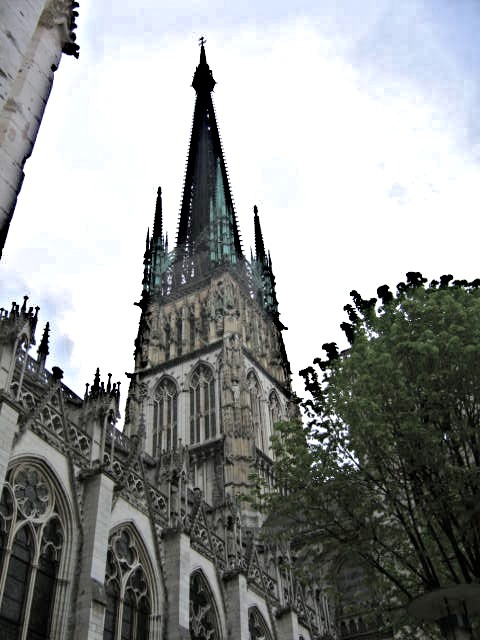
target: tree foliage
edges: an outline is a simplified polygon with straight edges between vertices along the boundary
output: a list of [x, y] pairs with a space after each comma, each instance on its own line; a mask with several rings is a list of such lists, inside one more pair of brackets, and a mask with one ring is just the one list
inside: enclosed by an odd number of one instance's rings
[[275, 464], [278, 492], [263, 498], [265, 505], [301, 544], [312, 543], [311, 548], [338, 554], [344, 550], [353, 551], [366, 561], [389, 586], [389, 603], [404, 606], [419, 595], [451, 584], [480, 583], [480, 279], [470, 283], [445, 276], [428, 284], [420, 273], [407, 273], [407, 281], [398, 285], [395, 294], [385, 285], [378, 289], [378, 298], [366, 300], [352, 290], [353, 305], [345, 305], [350, 320], [342, 325], [351, 347], [340, 355], [334, 343], [322, 345], [328, 356], [301, 372], [310, 397], [303, 402], [308, 424], [283, 423], [274, 444], [276, 460]]

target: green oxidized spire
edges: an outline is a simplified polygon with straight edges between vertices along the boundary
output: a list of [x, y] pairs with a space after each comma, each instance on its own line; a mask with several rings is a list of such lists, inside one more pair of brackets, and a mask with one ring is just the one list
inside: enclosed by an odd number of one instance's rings
[[[201, 254], [206, 256], [210, 266], [226, 263], [233, 264], [243, 257], [239, 232], [220, 138], [211, 96], [215, 83], [206, 59], [203, 39], [201, 39], [200, 61], [195, 72], [192, 85], [197, 93], [179, 224], [177, 238], [177, 245], [183, 256], [192, 259], [199, 258]], [[208, 268], [208, 264], [203, 264], [203, 268]]]

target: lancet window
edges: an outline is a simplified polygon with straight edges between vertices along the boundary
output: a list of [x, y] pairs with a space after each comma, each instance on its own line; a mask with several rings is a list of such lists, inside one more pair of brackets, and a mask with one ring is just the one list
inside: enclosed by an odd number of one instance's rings
[[260, 384], [257, 377], [253, 371], [250, 371], [247, 376], [247, 382], [249, 390], [253, 429], [254, 430], [256, 446], [263, 451], [265, 450], [266, 440], [264, 431], [263, 416], [262, 397]]
[[248, 612], [249, 630], [249, 640], [272, 640], [272, 636], [264, 619], [257, 607], [251, 607]]
[[272, 391], [269, 396], [269, 409], [271, 422], [272, 430], [274, 429], [276, 423], [282, 419], [282, 415], [281, 406], [277, 393], [274, 391]]
[[157, 456], [161, 451], [174, 449], [177, 447], [178, 429], [178, 397], [177, 388], [174, 382], [169, 378], [164, 378], [160, 382], [156, 390], [153, 407], [154, 411], [153, 450], [153, 455]]
[[169, 360], [170, 358], [171, 346], [171, 330], [170, 323], [167, 319], [164, 326], [165, 342], [165, 360]]
[[0, 627], [3, 639], [10, 640], [26, 637], [30, 640], [46, 640], [51, 638], [53, 613], [57, 597], [57, 577], [64, 547], [64, 529], [57, 505], [55, 491], [42, 469], [33, 463], [25, 463], [17, 466], [10, 474], [8, 482], [4, 485], [0, 505]]
[[192, 306], [190, 307], [189, 316], [189, 331], [190, 349], [193, 350], [195, 346], [196, 321], [195, 316], [194, 307]]
[[177, 337], [176, 335], [177, 349], [177, 355], [181, 355], [183, 348], [183, 322], [182, 313], [183, 312], [179, 311], [176, 318], [176, 331]]
[[216, 436], [215, 384], [215, 381], [212, 370], [206, 365], [200, 364], [195, 370], [191, 377], [190, 388], [190, 441], [192, 444], [207, 440]]
[[190, 581], [190, 636], [191, 640], [220, 640], [221, 638], [217, 612], [214, 599], [204, 576], [199, 570], [192, 574]]
[[107, 557], [107, 562], [105, 582], [106, 596], [106, 605], [103, 640], [148, 640], [149, 634], [151, 607], [151, 595], [145, 572], [141, 562], [138, 546], [131, 531], [127, 528], [121, 528], [113, 533], [110, 539]]

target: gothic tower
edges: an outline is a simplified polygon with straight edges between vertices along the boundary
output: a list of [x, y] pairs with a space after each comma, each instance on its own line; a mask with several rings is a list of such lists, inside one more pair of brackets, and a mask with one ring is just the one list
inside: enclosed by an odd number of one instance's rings
[[[147, 233], [140, 323], [135, 346], [135, 366], [127, 405], [126, 432], [144, 439], [144, 448], [161, 469], [176, 469], [175, 474], [185, 473], [191, 487], [201, 491], [206, 502], [214, 507], [246, 491], [252, 471], [257, 470], [268, 477], [271, 466], [270, 438], [276, 421], [286, 414], [290, 396], [290, 369], [284, 346], [271, 259], [265, 250], [257, 207], [254, 208], [255, 254], [249, 262], [244, 255], [211, 94], [215, 84], [201, 41], [200, 60], [191, 83], [197, 95], [175, 248], [169, 252], [167, 236], [163, 232], [161, 188], [158, 194], [152, 234]], [[244, 525], [257, 526], [257, 516], [245, 510]]]

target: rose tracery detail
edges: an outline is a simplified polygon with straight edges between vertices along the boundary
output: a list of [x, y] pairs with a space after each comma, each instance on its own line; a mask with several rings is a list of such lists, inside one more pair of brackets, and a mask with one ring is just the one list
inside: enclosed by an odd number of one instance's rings
[[194, 640], [220, 640], [220, 635], [218, 621], [213, 597], [203, 575], [198, 571], [191, 575], [190, 584], [190, 637]]
[[271, 640], [271, 635], [269, 631], [265, 621], [256, 606], [249, 609], [249, 640]]
[[45, 477], [37, 468], [25, 465], [22, 465], [15, 473], [12, 480], [15, 498], [20, 512], [28, 519], [37, 519], [42, 517], [53, 507], [53, 498], [51, 490]]
[[119, 637], [126, 638], [147, 638], [152, 604], [149, 586], [138, 548], [138, 543], [133, 533], [125, 527], [118, 530], [111, 535], [107, 557], [105, 581], [107, 600], [107, 605], [104, 628], [104, 638], [109, 639]]

